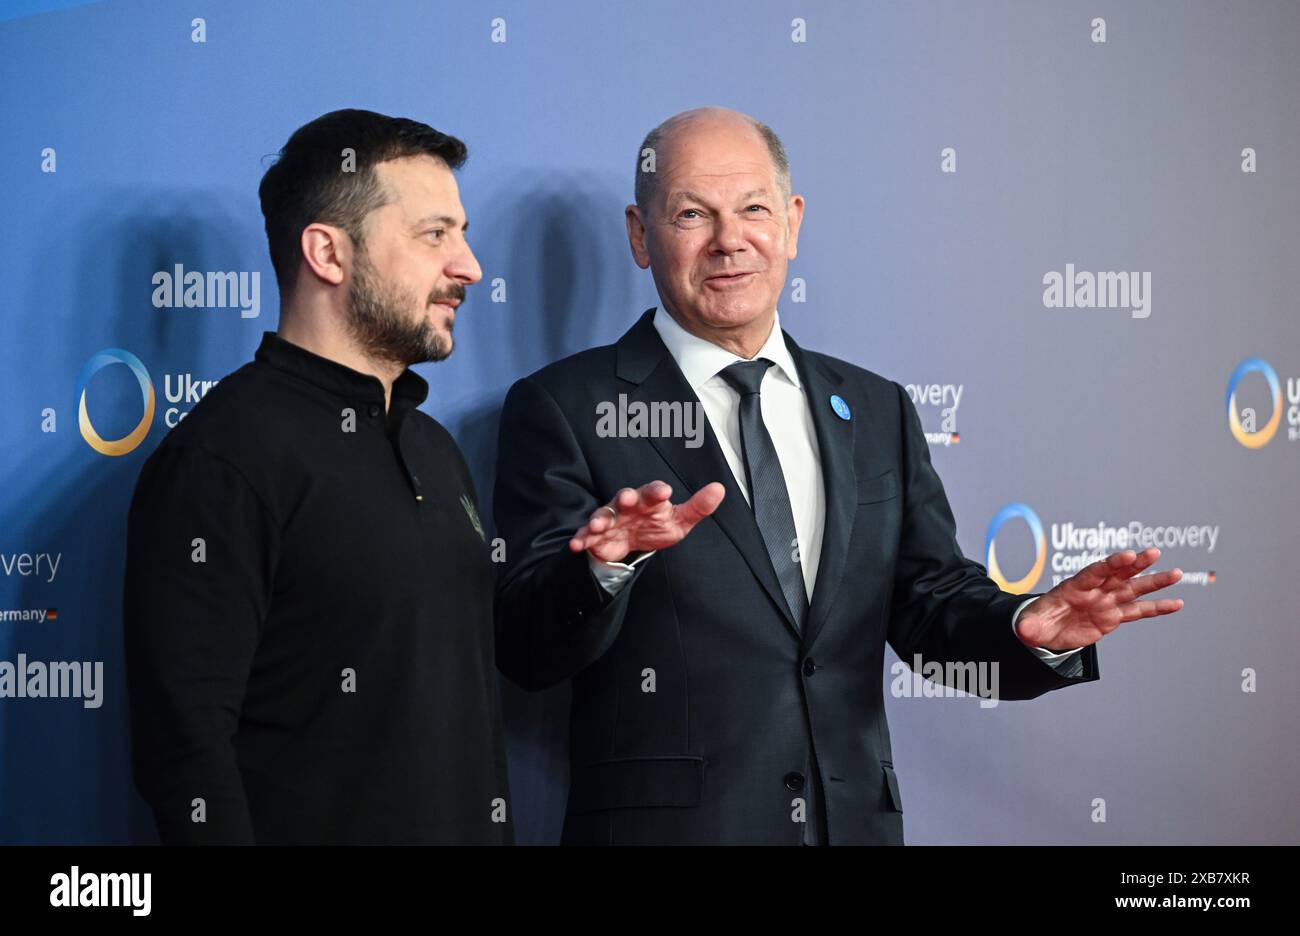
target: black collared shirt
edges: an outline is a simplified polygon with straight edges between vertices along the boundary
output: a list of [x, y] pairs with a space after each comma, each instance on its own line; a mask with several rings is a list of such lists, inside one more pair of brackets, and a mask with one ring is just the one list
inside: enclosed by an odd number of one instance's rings
[[254, 361], [219, 382], [164, 440], [143, 467], [130, 512], [124, 612], [134, 765], [138, 788], [153, 808], [163, 842], [228, 843], [509, 843], [513, 838], [495, 673], [492, 604], [494, 575], [471, 477], [454, 439], [439, 423], [417, 409], [429, 387], [409, 369], [395, 381], [388, 414], [381, 382], [266, 333]]

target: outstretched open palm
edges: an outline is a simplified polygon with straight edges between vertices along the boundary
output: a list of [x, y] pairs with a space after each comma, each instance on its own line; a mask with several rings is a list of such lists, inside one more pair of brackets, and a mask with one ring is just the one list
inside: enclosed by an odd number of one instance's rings
[[719, 481], [707, 484], [679, 506], [671, 503], [672, 487], [666, 483], [656, 480], [636, 489], [624, 487], [609, 503], [593, 512], [587, 523], [574, 534], [569, 545], [572, 552], [587, 551], [597, 559], [607, 562], [620, 562], [631, 552], [648, 552], [669, 547], [681, 541], [697, 523], [714, 512], [725, 496], [725, 488]]
[[1025, 644], [1055, 650], [1064, 650], [1091, 645], [1124, 623], [1144, 618], [1174, 613], [1183, 607], [1183, 599], [1137, 600], [1143, 596], [1177, 582], [1183, 577], [1180, 569], [1139, 576], [1140, 572], [1156, 562], [1160, 555], [1159, 548], [1150, 548], [1140, 553], [1130, 550], [1115, 553], [1086, 567], [1028, 605], [1017, 621], [1016, 628], [1019, 637]]

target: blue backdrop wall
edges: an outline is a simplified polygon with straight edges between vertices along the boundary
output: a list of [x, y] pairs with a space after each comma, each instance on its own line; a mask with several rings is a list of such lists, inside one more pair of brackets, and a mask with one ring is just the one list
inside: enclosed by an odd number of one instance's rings
[[[623, 227], [638, 143], [649, 128], [674, 112], [712, 102], [754, 113], [784, 137], [808, 212], [781, 319], [799, 341], [897, 379], [914, 393], [969, 556], [1041, 591], [1092, 555], [1086, 533], [1131, 534], [1166, 547], [1160, 568], [1184, 568], [1181, 614], [1129, 625], [1100, 645], [1101, 681], [1034, 701], [981, 708], [973, 698], [916, 698], [889, 672], [887, 701], [910, 842], [1296, 842], [1300, 616], [1295, 584], [1300, 448], [1300, 325], [1293, 272], [1300, 249], [1300, 7], [1293, 3], [947, 2], [521, 2], [42, 2], [23, 0], [0, 13], [0, 168], [5, 184], [0, 240], [0, 661], [102, 661], [100, 701], [0, 697], [0, 842], [150, 842], [155, 834], [130, 777], [120, 609], [126, 507], [142, 461], [203, 387], [244, 363], [277, 319], [277, 297], [255, 192], [268, 158], [300, 124], [348, 105], [419, 119], [466, 139], [472, 155], [460, 181], [485, 282], [470, 291], [450, 361], [420, 368], [433, 387], [425, 409], [453, 430], [490, 498], [498, 409], [510, 382], [559, 356], [616, 339], [656, 299], [650, 278], [631, 263]], [[564, 808], [567, 689], [532, 696], [505, 684], [513, 807], [520, 842], [556, 841]], [[153, 275], [177, 267], [257, 276], [259, 303], [157, 307]], [[94, 433], [117, 440], [142, 421], [142, 385], [157, 397], [142, 443], [121, 456], [100, 454], [78, 424], [81, 400]], [[94, 370], [96, 354], [126, 350], [147, 376], [115, 360]], [[1086, 277], [1130, 290], [1085, 296]], [[1072, 301], [1053, 300], [1055, 276]]]

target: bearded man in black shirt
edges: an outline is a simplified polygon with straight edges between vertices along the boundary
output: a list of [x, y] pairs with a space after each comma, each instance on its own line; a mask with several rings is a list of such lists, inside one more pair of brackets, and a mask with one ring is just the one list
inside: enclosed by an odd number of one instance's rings
[[282, 301], [278, 333], [266, 333], [253, 361], [219, 382], [157, 448], [142, 470], [130, 512], [124, 612], [135, 777], [166, 843], [510, 843], [513, 839], [494, 665], [491, 559], [478, 516], [476, 491], [459, 448], [445, 428], [417, 409], [429, 388], [408, 366], [449, 356], [457, 305], [482, 273], [465, 237], [467, 225], [454, 174], [467, 157], [464, 143], [422, 124], [355, 109], [327, 114], [294, 132], [258, 190]]

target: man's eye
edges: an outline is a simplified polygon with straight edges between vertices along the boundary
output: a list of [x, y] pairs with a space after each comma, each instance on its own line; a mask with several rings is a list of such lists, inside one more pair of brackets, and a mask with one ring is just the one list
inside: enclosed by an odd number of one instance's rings
[[687, 209], [681, 212], [680, 212], [678, 217], [687, 220], [695, 220], [699, 217], [700, 213], [697, 209]]
[[766, 206], [756, 204], [748, 206], [747, 210], [757, 209], [760, 211], [767, 211]]
[[427, 233], [431, 236], [435, 243], [440, 241], [445, 234], [445, 229], [437, 229]]

